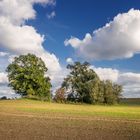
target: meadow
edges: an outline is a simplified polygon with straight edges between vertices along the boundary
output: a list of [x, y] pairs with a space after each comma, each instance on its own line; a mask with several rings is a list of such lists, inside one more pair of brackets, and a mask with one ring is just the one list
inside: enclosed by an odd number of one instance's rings
[[116, 105], [99, 105], [77, 104], [65, 104], [51, 103], [26, 99], [22, 99], [18, 100], [0, 100], [0, 140], [33, 140], [77, 140], [94, 140], [92, 139], [101, 140], [140, 140], [140, 103], [138, 99], [133, 102], [132, 100], [123, 100], [122, 104]]

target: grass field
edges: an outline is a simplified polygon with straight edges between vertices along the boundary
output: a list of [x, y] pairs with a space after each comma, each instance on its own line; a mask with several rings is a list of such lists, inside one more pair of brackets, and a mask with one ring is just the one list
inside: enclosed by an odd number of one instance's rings
[[31, 100], [25, 99], [23, 100], [10, 100], [0, 101], [0, 140], [95, 140], [140, 140], [140, 106], [139, 101], [135, 104], [131, 102], [125, 100], [119, 105], [110, 106], [106, 105], [88, 105], [84, 104], [80, 105], [69, 104], [65, 104], [49, 103]]

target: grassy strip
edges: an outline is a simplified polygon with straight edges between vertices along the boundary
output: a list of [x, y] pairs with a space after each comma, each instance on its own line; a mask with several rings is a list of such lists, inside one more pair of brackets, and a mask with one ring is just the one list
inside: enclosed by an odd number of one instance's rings
[[105, 117], [124, 118], [125, 119], [140, 119], [140, 107], [139, 105], [135, 106], [125, 105], [115, 105], [111, 106], [107, 105], [91, 105], [83, 104], [79, 105], [71, 104], [64, 104], [52, 103], [37, 101], [27, 99], [21, 100], [14, 100], [4, 101], [0, 101], [0, 111], [6, 110], [4, 111], [10, 112], [10, 110], [23, 113], [36, 113], [41, 115], [46, 114], [56, 114], [67, 115], [92, 117], [96, 116]]

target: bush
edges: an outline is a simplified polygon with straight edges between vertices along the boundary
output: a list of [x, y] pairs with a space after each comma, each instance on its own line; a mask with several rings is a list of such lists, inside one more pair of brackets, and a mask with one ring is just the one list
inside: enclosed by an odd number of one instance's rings
[[65, 89], [63, 88], [59, 88], [56, 92], [54, 97], [54, 101], [59, 103], [63, 103], [66, 102], [65, 93]]

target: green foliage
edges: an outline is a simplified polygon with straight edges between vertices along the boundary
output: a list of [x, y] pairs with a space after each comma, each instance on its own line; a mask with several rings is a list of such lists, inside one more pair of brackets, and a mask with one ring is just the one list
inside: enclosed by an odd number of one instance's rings
[[41, 98], [47, 97], [48, 100], [50, 100], [50, 88], [51, 86], [49, 77], [45, 77], [45, 75], [47, 71], [47, 69], [44, 63], [41, 58], [39, 58], [32, 54], [29, 54], [25, 55], [20, 55], [19, 57], [15, 57], [13, 63], [8, 66], [6, 71], [8, 72], [9, 84], [15, 91], [17, 93], [26, 96], [37, 96]]
[[61, 87], [66, 88], [68, 94], [67, 99], [69, 101], [75, 101], [93, 104], [98, 103], [114, 104], [115, 103], [119, 101], [119, 98], [122, 91], [122, 86], [115, 84], [108, 80], [106, 81], [101, 81], [98, 76], [94, 71], [93, 69], [90, 69], [90, 67], [89, 63], [85, 62], [82, 65], [80, 62], [76, 62], [72, 65], [69, 64], [67, 67], [70, 71], [70, 73], [64, 80]]
[[122, 87], [123, 86], [115, 84], [108, 80], [107, 80], [103, 82], [103, 86], [104, 90], [103, 88], [104, 95], [103, 93], [104, 97], [104, 103], [109, 104], [113, 104], [119, 102], [120, 97], [119, 99], [120, 95], [121, 97]]
[[70, 74], [65, 78], [63, 84], [61, 85], [71, 92], [70, 93], [68, 96], [68, 100], [74, 101], [75, 100], [80, 101], [78, 102], [92, 103], [96, 102], [96, 98], [99, 98], [97, 97], [98, 91], [98, 87], [100, 82], [99, 78], [95, 72], [91, 69], [88, 67], [90, 66], [89, 63], [85, 62], [82, 64], [79, 62], [74, 62], [76, 63], [72, 65], [68, 65], [67, 68], [71, 70]]

